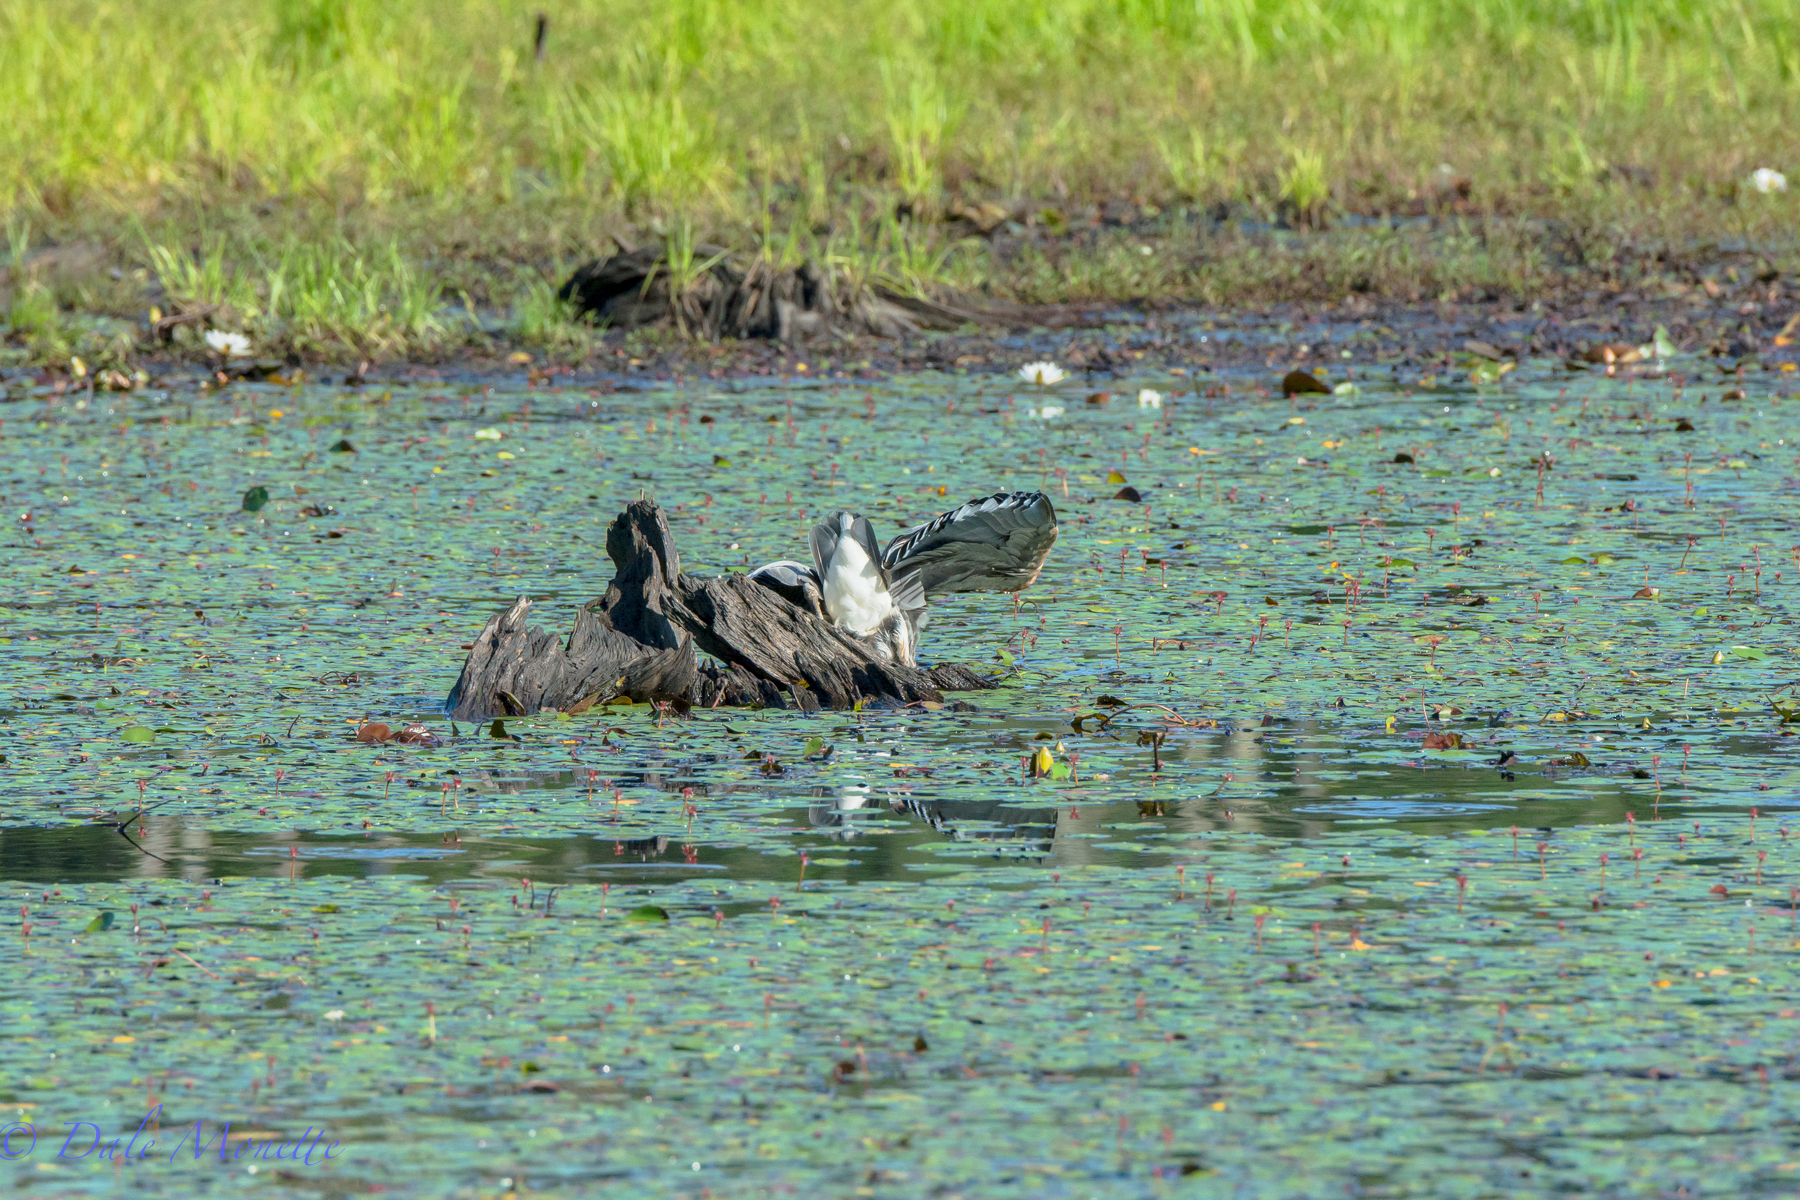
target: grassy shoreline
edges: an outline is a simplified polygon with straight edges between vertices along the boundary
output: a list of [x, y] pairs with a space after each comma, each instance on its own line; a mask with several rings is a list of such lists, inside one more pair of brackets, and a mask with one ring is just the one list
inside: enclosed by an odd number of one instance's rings
[[[594, 341], [553, 299], [569, 269], [622, 243], [716, 244], [785, 264], [808, 259], [902, 291], [953, 291], [1031, 304], [1133, 301], [1226, 304], [1367, 294], [1400, 300], [1539, 296], [1603, 281], [1696, 286], [1732, 252], [1748, 250], [1757, 275], [1794, 271], [1800, 192], [1760, 195], [1747, 182], [1759, 166], [1799, 175], [1800, 43], [1783, 4], [1749, 0], [1724, 19], [1708, 7], [1672, 2], [1404, 6], [1358, 1], [1211, 6], [918, 0], [872, 12], [796, 0], [729, 6], [701, 0], [601, 12], [551, 7], [539, 56], [533, 4], [285, 0], [241, 10], [190, 0], [148, 13], [104, 3], [0, 3], [0, 108], [20, 117], [0, 132], [0, 347], [12, 361], [128, 361], [152, 348], [150, 317], [205, 310], [203, 322], [247, 332], [262, 351], [326, 359], [437, 355], [504, 345], [579, 354]], [[163, 351], [199, 353], [198, 322], [179, 328]]]

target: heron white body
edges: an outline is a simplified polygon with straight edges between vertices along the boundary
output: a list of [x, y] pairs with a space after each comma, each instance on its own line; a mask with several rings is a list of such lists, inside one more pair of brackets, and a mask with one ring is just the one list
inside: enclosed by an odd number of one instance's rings
[[874, 562], [850, 531], [848, 515], [829, 558], [823, 581], [824, 606], [837, 626], [860, 637], [873, 632], [886, 620], [899, 612]]

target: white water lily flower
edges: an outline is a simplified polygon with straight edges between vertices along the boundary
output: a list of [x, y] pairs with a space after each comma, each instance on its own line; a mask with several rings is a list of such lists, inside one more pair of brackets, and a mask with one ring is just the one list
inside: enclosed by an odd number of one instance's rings
[[322, 1014], [327, 1021], [339, 1021], [345, 1018], [345, 1011], [341, 1009], [334, 1009]]
[[1163, 394], [1151, 389], [1141, 389], [1138, 395], [1138, 405], [1140, 409], [1161, 409], [1163, 405]]
[[216, 352], [226, 357], [236, 357], [249, 356], [251, 352], [251, 344], [248, 338], [243, 334], [213, 329], [205, 332], [204, 339], [206, 344]]
[[1765, 195], [1787, 192], [1788, 186], [1787, 178], [1779, 171], [1765, 167], [1758, 169], [1751, 174], [1749, 182], [1753, 190]]
[[499, 429], [490, 427], [477, 430], [473, 435], [476, 440], [501, 440], [503, 436]]
[[1024, 381], [1042, 386], [1054, 385], [1065, 378], [1065, 372], [1053, 362], [1041, 361], [1026, 364], [1020, 368], [1018, 374]]
[[1064, 406], [1056, 405], [1045, 405], [1041, 408], [1032, 408], [1028, 410], [1029, 416], [1035, 419], [1049, 420], [1064, 414], [1066, 410]]

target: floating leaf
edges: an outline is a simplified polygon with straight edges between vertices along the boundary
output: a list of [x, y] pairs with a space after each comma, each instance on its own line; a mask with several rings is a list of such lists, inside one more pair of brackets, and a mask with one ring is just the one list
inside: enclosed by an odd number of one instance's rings
[[1477, 361], [1471, 368], [1469, 373], [1471, 382], [1478, 386], [1491, 385], [1498, 382], [1506, 374], [1514, 369], [1515, 364], [1508, 361], [1493, 362], [1483, 359]]

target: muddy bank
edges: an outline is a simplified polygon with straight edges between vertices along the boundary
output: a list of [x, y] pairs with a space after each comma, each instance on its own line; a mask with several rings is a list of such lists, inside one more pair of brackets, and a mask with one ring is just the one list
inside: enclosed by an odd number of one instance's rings
[[[145, 356], [119, 386], [219, 387], [240, 380], [335, 382], [354, 389], [404, 382], [586, 388], [607, 395], [687, 381], [774, 377], [846, 382], [920, 371], [1009, 374], [1027, 360], [1051, 359], [1101, 392], [1111, 381], [1158, 372], [1234, 378], [1265, 376], [1273, 388], [1288, 369], [1416, 371], [1422, 375], [1474, 357], [1506, 360], [1552, 357], [1583, 365], [1605, 347], [1646, 344], [1660, 326], [1679, 350], [1696, 354], [1720, 372], [1792, 372], [1800, 358], [1800, 291], [1778, 280], [1657, 296], [1599, 290], [1546, 302], [1497, 300], [1443, 304], [1392, 303], [1351, 296], [1336, 304], [1293, 304], [1234, 309], [1169, 305], [1049, 306], [1022, 310], [989, 327], [888, 337], [823, 337], [790, 342], [759, 338], [706, 343], [663, 330], [607, 331], [583, 355], [466, 352], [413, 362], [367, 362], [351, 368], [295, 360], [230, 367], [167, 356]], [[0, 386], [10, 398], [86, 390], [95, 381], [54, 365], [0, 369]]]
[[1201, 232], [1096, 210], [1090, 221], [1056, 232], [999, 225], [962, 241], [984, 265], [960, 291], [945, 271], [902, 287], [888, 276], [837, 263], [824, 271], [807, 259], [779, 266], [751, 252], [701, 244], [685, 257], [665, 249], [590, 245], [550, 258], [528, 248], [462, 265], [454, 255], [416, 264], [414, 305], [406, 322], [387, 312], [325, 330], [188, 296], [122, 246], [76, 241], [39, 247], [0, 273], [0, 306], [28, 293], [56, 311], [18, 310], [0, 334], [0, 380], [40, 379], [42, 387], [141, 386], [142, 378], [209, 377], [221, 363], [201, 335], [241, 331], [254, 353], [232, 361], [225, 378], [311, 377], [363, 382], [437, 371], [440, 378], [612, 381], [789, 373], [852, 377], [871, 372], [1012, 369], [1022, 355], [1062, 359], [1097, 382], [1150, 365], [1233, 372], [1339, 355], [1353, 339], [1353, 357], [1432, 359], [1474, 340], [1517, 355], [1572, 354], [1594, 345], [1646, 341], [1660, 324], [1682, 349], [1777, 361], [1800, 287], [1794, 247], [1695, 237], [1678, 245], [1657, 234], [1611, 238], [1565, 222], [1449, 214], [1302, 232], [1224, 220]]
[[[133, 298], [72, 318], [95, 326], [76, 341], [32, 340], [18, 327], [0, 339], [0, 384], [51, 389], [131, 388], [149, 381], [329, 380], [355, 386], [391, 379], [510, 380], [621, 389], [660, 380], [769, 375], [852, 378], [920, 371], [1010, 371], [1029, 359], [1050, 358], [1102, 388], [1109, 379], [1156, 369], [1241, 373], [1353, 362], [1429, 364], [1470, 349], [1493, 358], [1580, 357], [1599, 346], [1645, 344], [1661, 326], [1676, 347], [1734, 369], [1792, 363], [1800, 278], [1791, 255], [1745, 244], [1658, 248], [1648, 241], [1595, 259], [1574, 233], [1540, 221], [1532, 233], [1477, 222], [1461, 251], [1442, 222], [1421, 221], [1418, 243], [1400, 264], [1381, 258], [1383, 230], [1362, 228], [1301, 234], [1225, 226], [1203, 241], [1179, 242], [1160, 230], [1097, 220], [1095, 225], [1012, 245], [1003, 230], [988, 231], [993, 295], [928, 282], [906, 292], [842, 265], [784, 264], [706, 244], [683, 256], [664, 246], [615, 248], [556, 271], [558, 315], [535, 332], [477, 298], [433, 318], [453, 335], [369, 344], [248, 337], [250, 353], [226, 360], [204, 343], [246, 325], [230, 307], [182, 300], [152, 275], [139, 285], [112, 268]], [[1031, 304], [1030, 255], [1053, 268], [1052, 301], [1074, 289], [1082, 258], [1109, 255], [1117, 271], [1099, 282], [1115, 294], [1133, 295], [1124, 268], [1149, 270], [1133, 300]], [[100, 273], [110, 259], [99, 247], [73, 244], [35, 252], [24, 267], [0, 272], [0, 293], [32, 280], [61, 287]], [[1498, 284], [1497, 263], [1522, 256], [1536, 266]]]

